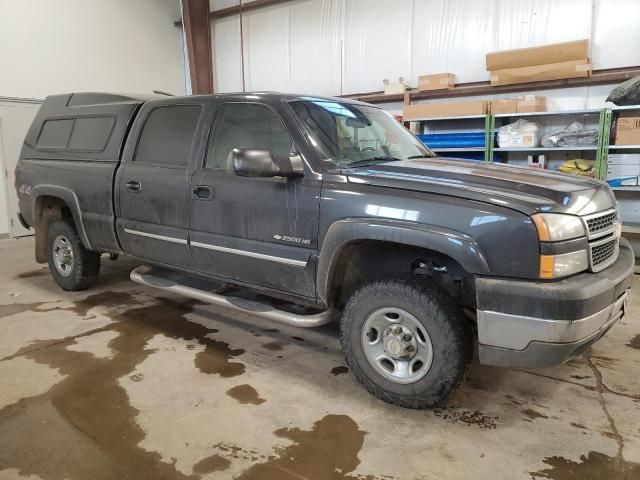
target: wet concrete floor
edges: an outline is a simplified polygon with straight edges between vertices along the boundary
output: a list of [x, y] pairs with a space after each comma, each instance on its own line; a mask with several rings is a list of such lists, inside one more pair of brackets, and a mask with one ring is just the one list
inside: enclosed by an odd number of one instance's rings
[[99, 284], [87, 292], [66, 293], [56, 287], [45, 268], [33, 261], [33, 239], [0, 240], [0, 480], [27, 478], [31, 480], [172, 479], [342, 480], [483, 479], [640, 479], [640, 300], [633, 294], [630, 314], [586, 354], [560, 367], [535, 371], [509, 370], [473, 365], [466, 382], [446, 405], [430, 411], [407, 411], [379, 402], [354, 383], [342, 359], [336, 326], [304, 331], [145, 288], [128, 280], [128, 273], [137, 263], [125, 258], [113, 263], [105, 258]]

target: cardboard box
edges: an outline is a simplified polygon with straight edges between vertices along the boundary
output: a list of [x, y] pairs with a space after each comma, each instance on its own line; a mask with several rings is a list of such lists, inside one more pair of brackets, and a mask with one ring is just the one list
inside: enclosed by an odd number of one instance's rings
[[546, 112], [546, 97], [537, 95], [526, 95], [517, 97], [517, 113], [538, 112]]
[[438, 74], [418, 76], [418, 91], [426, 91], [452, 88], [455, 84], [455, 75], [451, 73], [442, 73]]
[[640, 117], [622, 117], [617, 120], [615, 144], [618, 145], [640, 145]]
[[403, 110], [403, 117], [405, 121], [427, 118], [455, 116], [476, 115], [482, 115], [487, 113], [488, 106], [487, 101], [482, 100], [480, 101], [471, 101], [451, 103], [434, 103], [424, 104], [404, 105]]
[[591, 64], [588, 59], [584, 59], [565, 62], [514, 68], [492, 71], [491, 74], [491, 85], [493, 86], [526, 83], [537, 81], [554, 80], [570, 78], [587, 77], [591, 75]]
[[490, 113], [494, 114], [509, 113], [517, 113], [517, 103], [516, 99], [512, 98], [507, 98], [505, 99], [496, 99], [490, 101]]
[[527, 66], [551, 64], [564, 62], [578, 60], [590, 57], [589, 46], [589, 42], [587, 39], [535, 47], [493, 52], [486, 55], [486, 70], [491, 71], [515, 68]]

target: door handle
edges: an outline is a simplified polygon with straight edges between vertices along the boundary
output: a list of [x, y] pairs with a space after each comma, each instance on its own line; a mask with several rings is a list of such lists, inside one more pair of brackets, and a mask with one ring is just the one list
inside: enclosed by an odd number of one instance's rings
[[136, 180], [128, 180], [125, 185], [128, 190], [132, 192], [136, 192], [136, 193], [141, 191], [141, 182]]
[[192, 193], [195, 198], [199, 200], [211, 200], [213, 196], [213, 191], [211, 187], [207, 186], [197, 186], [193, 188]]

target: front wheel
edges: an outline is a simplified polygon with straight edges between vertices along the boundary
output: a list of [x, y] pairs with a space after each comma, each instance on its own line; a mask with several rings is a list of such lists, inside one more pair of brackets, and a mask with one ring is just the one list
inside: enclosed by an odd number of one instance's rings
[[81, 240], [73, 223], [68, 219], [60, 219], [50, 225], [47, 236], [48, 263], [50, 272], [54, 280], [63, 290], [72, 291], [82, 290], [88, 288], [94, 284], [99, 274], [100, 266], [100, 254], [86, 249]]
[[428, 279], [414, 277], [404, 280], [382, 280], [365, 285], [355, 292], [348, 302], [343, 312], [341, 322], [341, 342], [347, 363], [355, 377], [370, 393], [384, 401], [408, 408], [428, 408], [442, 403], [453, 393], [462, 380], [472, 357], [473, 343], [471, 330], [460, 307], [455, 304], [445, 291]]

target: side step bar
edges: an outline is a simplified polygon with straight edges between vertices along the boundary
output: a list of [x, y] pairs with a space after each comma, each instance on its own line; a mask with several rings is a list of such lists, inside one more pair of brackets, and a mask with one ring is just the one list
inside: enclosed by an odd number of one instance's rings
[[181, 295], [215, 305], [250, 314], [273, 321], [293, 326], [309, 328], [316, 327], [330, 323], [333, 319], [333, 313], [329, 310], [314, 314], [305, 315], [283, 311], [267, 304], [248, 299], [223, 295], [209, 291], [207, 283], [178, 273], [165, 270], [156, 269], [146, 266], [141, 266], [131, 271], [130, 276], [132, 281], [154, 288], [175, 293]]

